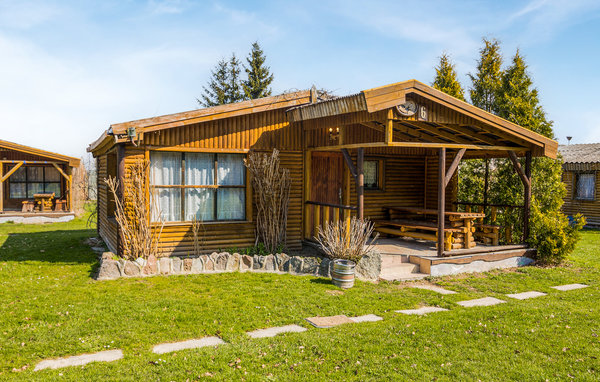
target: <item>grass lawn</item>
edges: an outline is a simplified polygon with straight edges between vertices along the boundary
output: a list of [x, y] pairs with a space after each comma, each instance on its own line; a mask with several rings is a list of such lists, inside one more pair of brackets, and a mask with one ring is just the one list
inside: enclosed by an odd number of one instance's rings
[[[566, 266], [557, 268], [530, 268], [432, 279], [436, 283], [460, 293], [443, 296], [430, 291], [406, 288], [407, 283], [357, 283], [353, 290], [341, 291], [322, 278], [285, 275], [238, 273], [94, 281], [89, 277], [97, 265], [96, 255], [81, 242], [96, 233], [86, 228], [83, 219], [67, 223], [44, 225], [0, 224], [0, 380], [148, 380], [181, 381], [201, 379], [226, 380], [477, 380], [488, 381], [600, 380], [600, 231], [587, 231]], [[93, 363], [86, 366], [33, 372], [39, 360], [118, 348], [124, 350], [124, 360], [108, 363]], [[229, 344], [156, 356], [150, 351], [155, 344], [217, 335]], [[304, 317], [341, 314], [353, 316], [373, 313], [384, 317], [382, 322], [349, 324], [329, 329], [314, 329], [305, 323]], [[296, 323], [310, 329], [303, 333], [292, 333], [264, 339], [249, 339], [245, 331]], [[508, 302], [493, 307], [461, 308], [456, 301], [487, 296], [502, 298]], [[451, 310], [421, 317], [396, 314], [393, 310], [413, 308], [429, 304]], [[545, 292], [549, 295], [519, 302], [503, 295], [531, 290]], [[562, 293], [549, 287], [568, 283], [587, 283], [591, 287]]]

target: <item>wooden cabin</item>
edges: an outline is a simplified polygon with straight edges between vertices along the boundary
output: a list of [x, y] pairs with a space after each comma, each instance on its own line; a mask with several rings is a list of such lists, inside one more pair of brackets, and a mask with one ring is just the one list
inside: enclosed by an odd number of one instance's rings
[[22, 221], [26, 222], [29, 218], [38, 219], [43, 216], [48, 221], [56, 218], [73, 217], [72, 192], [73, 169], [79, 167], [80, 159], [67, 156], [18, 144], [6, 141], [0, 139], [0, 221]]
[[98, 231], [113, 252], [120, 252], [118, 228], [114, 216], [114, 202], [102, 180], [111, 175], [127, 183], [128, 167], [137, 160], [149, 161], [149, 198], [155, 197], [165, 223], [159, 246], [167, 254], [184, 256], [193, 251], [192, 218], [203, 221], [202, 247], [207, 252], [235, 247], [242, 248], [255, 245], [253, 194], [243, 160], [249, 151], [270, 152], [275, 148], [279, 149], [282, 166], [290, 170], [292, 182], [287, 231], [287, 248], [293, 251], [312, 239], [318, 226], [324, 222], [357, 216], [375, 220], [380, 233], [393, 237], [431, 241], [438, 256], [449, 256], [461, 250], [477, 248], [475, 232], [479, 230], [489, 237], [494, 236], [493, 229], [484, 230], [481, 212], [456, 211], [456, 170], [461, 159], [510, 157], [525, 186], [525, 214], [527, 218], [531, 191], [531, 156], [556, 157], [558, 143], [447, 95], [415, 80], [410, 80], [331, 99], [321, 99], [314, 89], [237, 103], [111, 125], [88, 149], [98, 161]]
[[559, 146], [559, 151], [564, 159], [562, 179], [566, 186], [567, 192], [562, 209], [565, 214], [572, 216], [579, 213], [586, 217], [588, 227], [600, 227], [600, 180], [598, 176], [600, 172], [600, 143], [592, 143], [590, 144], [579, 144], [563, 145]]

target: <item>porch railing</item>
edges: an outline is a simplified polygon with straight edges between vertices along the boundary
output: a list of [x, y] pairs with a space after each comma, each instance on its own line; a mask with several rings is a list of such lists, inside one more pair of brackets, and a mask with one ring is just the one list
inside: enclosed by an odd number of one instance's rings
[[305, 208], [304, 233], [304, 238], [309, 240], [316, 236], [320, 226], [328, 222], [336, 223], [342, 220], [349, 222], [351, 218], [352, 213], [356, 214], [357, 208], [356, 206], [352, 206], [319, 202], [311, 201], [305, 201]]
[[485, 214], [485, 218], [481, 218], [477, 219], [477, 223], [481, 225], [484, 224], [492, 226], [499, 226], [501, 231], [501, 241], [506, 244], [511, 244], [516, 241], [520, 241], [520, 239], [514, 237], [515, 232], [515, 228], [522, 226], [523, 222], [523, 215], [522, 217], [523, 205], [502, 204], [469, 202], [455, 202], [459, 210], [469, 212], [474, 211]]

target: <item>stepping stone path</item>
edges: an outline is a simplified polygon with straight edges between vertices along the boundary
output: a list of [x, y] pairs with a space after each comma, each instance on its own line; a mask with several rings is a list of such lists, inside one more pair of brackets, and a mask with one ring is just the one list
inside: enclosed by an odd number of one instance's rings
[[97, 353], [87, 354], [56, 359], [44, 360], [38, 363], [33, 371], [37, 371], [50, 368], [50, 369], [54, 369], [72, 366], [80, 366], [85, 365], [91, 362], [111, 362], [123, 358], [123, 352], [118, 349], [116, 350], [102, 351]]
[[356, 317], [350, 317], [350, 321], [351, 320], [356, 323], [369, 322], [374, 322], [383, 320], [383, 318], [379, 316], [372, 314], [367, 314], [369, 315], [365, 315]]
[[547, 294], [545, 293], [534, 291], [527, 291], [529, 292], [525, 292], [513, 294], [507, 294], [508, 297], [520, 300], [522, 300], [544, 296]]
[[398, 310], [395, 312], [410, 315], [424, 315], [430, 313], [445, 311], [448, 311], [448, 309], [437, 307], [423, 307], [416, 309], [402, 310]]
[[588, 287], [588, 285], [576, 283], [574, 284], [570, 284], [555, 286], [551, 287], [554, 289], [562, 291], [567, 291], [584, 288]]
[[483, 298], [463, 301], [456, 302], [456, 303], [464, 307], [488, 306], [497, 305], [495, 304], [505, 303], [505, 301], [492, 297], [487, 297]]
[[220, 345], [225, 343], [221, 338], [217, 337], [203, 337], [205, 338], [195, 339], [185, 341], [170, 343], [165, 343], [154, 346], [153, 352], [157, 354], [162, 354], [181, 350], [198, 348], [212, 346]]
[[289, 332], [303, 332], [307, 330], [307, 329], [298, 325], [286, 325], [288, 326], [274, 327], [252, 331], [246, 333], [252, 338], [258, 338], [273, 337], [279, 334]]
[[443, 295], [456, 294], [457, 292], [450, 290], [445, 289], [441, 287], [433, 285], [417, 284], [416, 285], [412, 285], [409, 287], [414, 288], [415, 288], [433, 291]]

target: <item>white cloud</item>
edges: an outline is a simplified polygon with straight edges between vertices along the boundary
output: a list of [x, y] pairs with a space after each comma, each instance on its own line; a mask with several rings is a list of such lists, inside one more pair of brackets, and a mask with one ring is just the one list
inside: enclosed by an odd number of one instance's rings
[[43, 23], [52, 19], [64, 11], [60, 6], [42, 1], [15, 1], [0, 1], [0, 27], [20, 29], [28, 29]]

